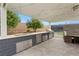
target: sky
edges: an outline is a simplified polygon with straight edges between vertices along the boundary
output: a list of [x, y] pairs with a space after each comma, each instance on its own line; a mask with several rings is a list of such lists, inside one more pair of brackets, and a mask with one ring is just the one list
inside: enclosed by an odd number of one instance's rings
[[[31, 16], [27, 16], [19, 13], [16, 14], [19, 16], [21, 23], [26, 23], [27, 21], [32, 19], [32, 17]], [[41, 20], [41, 22], [45, 25], [49, 25], [49, 22], [45, 20]]]
[[32, 17], [30, 16], [23, 15], [19, 13], [17, 13], [17, 14], [20, 19], [21, 23], [26, 23], [29, 19], [30, 21]]
[[[51, 22], [51, 25], [57, 25], [70, 24], [79, 24], [79, 20], [70, 20], [66, 21], [56, 22]], [[19, 16], [21, 23], [26, 23], [27, 21], [32, 19], [32, 17], [30, 16], [25, 15], [18, 13], [16, 14]], [[49, 25], [49, 22], [46, 20], [41, 20], [44, 25]]]
[[51, 25], [58, 25], [69, 24], [79, 24], [79, 20], [69, 20], [65, 21], [57, 22], [52, 22]]

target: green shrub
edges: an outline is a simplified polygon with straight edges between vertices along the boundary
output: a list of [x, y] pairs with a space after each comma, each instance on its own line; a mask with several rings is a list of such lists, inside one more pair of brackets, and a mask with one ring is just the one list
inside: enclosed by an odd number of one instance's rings
[[17, 14], [13, 12], [8, 10], [7, 13], [7, 24], [8, 28], [12, 28], [16, 27], [19, 21], [19, 17], [16, 15]]
[[42, 22], [38, 19], [34, 18], [32, 18], [32, 20], [27, 22], [26, 24], [27, 28], [32, 28], [36, 33], [36, 31], [38, 28], [42, 28], [43, 26]]

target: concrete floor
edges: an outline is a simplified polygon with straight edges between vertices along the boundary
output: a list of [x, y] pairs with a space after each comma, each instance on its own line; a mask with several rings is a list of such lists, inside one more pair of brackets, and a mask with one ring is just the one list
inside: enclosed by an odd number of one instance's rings
[[66, 43], [63, 41], [63, 37], [56, 34], [55, 37], [49, 40], [35, 46], [29, 49], [14, 55], [15, 56], [79, 56], [79, 44], [74, 44]]

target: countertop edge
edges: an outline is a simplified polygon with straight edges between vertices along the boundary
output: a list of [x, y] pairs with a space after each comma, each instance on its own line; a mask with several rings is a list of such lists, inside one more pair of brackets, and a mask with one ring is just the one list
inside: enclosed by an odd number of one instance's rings
[[0, 36], [0, 40], [2, 40], [12, 38], [16, 38], [26, 36], [39, 34], [48, 33], [53, 31], [45, 31], [43, 32], [39, 32], [29, 33], [25, 33], [12, 35], [8, 35], [4, 37]]

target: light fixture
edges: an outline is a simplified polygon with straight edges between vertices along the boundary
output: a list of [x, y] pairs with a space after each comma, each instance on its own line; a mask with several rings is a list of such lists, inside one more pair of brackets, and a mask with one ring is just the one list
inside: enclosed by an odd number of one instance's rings
[[72, 9], [74, 10], [72, 11], [74, 11], [79, 8], [79, 4], [75, 4], [77, 5], [74, 5]]

